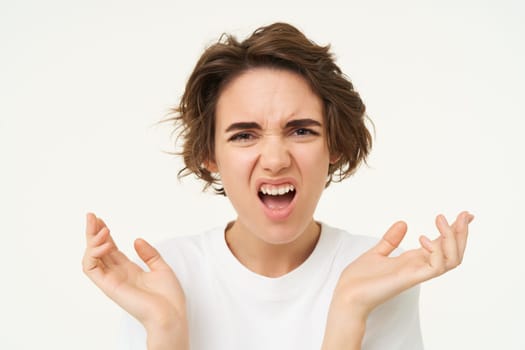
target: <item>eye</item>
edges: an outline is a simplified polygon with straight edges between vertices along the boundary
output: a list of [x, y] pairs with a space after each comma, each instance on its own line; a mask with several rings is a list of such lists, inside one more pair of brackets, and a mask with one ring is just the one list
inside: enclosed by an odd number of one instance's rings
[[305, 128], [298, 128], [293, 131], [293, 135], [300, 136], [319, 135], [319, 133], [311, 129]]
[[228, 141], [237, 142], [244, 142], [253, 140], [256, 137], [252, 134], [247, 132], [242, 132], [235, 134], [228, 139]]

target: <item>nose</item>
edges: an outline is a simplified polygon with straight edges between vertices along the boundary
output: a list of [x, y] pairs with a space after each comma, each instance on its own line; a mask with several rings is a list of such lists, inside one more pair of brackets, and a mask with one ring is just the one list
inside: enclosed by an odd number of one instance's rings
[[291, 158], [289, 150], [286, 144], [282, 138], [278, 136], [273, 136], [269, 137], [267, 136], [262, 144], [259, 160], [260, 164], [265, 171], [272, 174], [278, 174], [280, 171], [289, 167], [291, 163]]

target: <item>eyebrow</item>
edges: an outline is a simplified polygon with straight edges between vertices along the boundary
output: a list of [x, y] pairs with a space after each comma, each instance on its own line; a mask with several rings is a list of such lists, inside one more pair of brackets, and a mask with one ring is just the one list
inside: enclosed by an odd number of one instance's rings
[[[285, 128], [296, 128], [313, 126], [317, 126], [322, 127], [321, 123], [316, 120], [308, 118], [302, 119], [295, 119], [288, 122], [285, 126]], [[254, 122], [236, 122], [238, 123], [233, 123], [226, 128], [225, 132], [229, 132], [239, 130], [254, 129], [261, 130], [262, 128], [258, 123]]]

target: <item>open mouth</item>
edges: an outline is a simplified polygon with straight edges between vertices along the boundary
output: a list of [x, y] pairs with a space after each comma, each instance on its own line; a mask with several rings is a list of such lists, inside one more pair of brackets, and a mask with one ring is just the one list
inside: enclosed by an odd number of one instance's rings
[[293, 185], [289, 184], [277, 185], [271, 185], [265, 184], [260, 187], [258, 194], [259, 198], [266, 207], [271, 210], [279, 210], [287, 208], [293, 200], [296, 194], [296, 191]]

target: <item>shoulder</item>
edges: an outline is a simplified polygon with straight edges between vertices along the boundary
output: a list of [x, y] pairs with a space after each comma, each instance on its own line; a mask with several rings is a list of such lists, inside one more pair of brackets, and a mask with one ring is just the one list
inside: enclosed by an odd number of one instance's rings
[[322, 229], [323, 239], [328, 240], [337, 241], [337, 248], [335, 256], [335, 263], [346, 266], [362, 254], [374, 246], [379, 240], [375, 237], [350, 233], [343, 229], [335, 227], [322, 223]]
[[210, 252], [217, 243], [222, 237], [223, 229], [218, 227], [198, 234], [177, 236], [163, 240], [155, 244], [155, 246], [163, 258], [174, 271], [179, 279], [185, 280], [195, 273], [202, 273], [210, 267]]
[[[338, 247], [337, 258], [343, 260], [342, 263], [349, 263], [376, 245], [380, 241], [380, 237], [371, 236], [360, 234], [351, 233], [343, 229], [335, 227], [322, 223], [323, 234], [330, 237], [338, 240]], [[401, 254], [404, 250], [401, 248], [396, 248], [392, 254], [394, 256]]]
[[323, 229], [326, 233], [330, 235], [334, 235], [338, 236], [342, 246], [346, 249], [357, 249], [355, 250], [364, 249], [369, 249], [378, 242], [378, 238], [376, 237], [359, 234], [351, 233], [341, 228], [333, 227], [323, 223], [322, 225]]
[[179, 256], [184, 256], [199, 255], [203, 253], [217, 236], [221, 234], [222, 229], [218, 227], [197, 234], [176, 236], [158, 242], [154, 245], [165, 258], [169, 258], [176, 255]]

